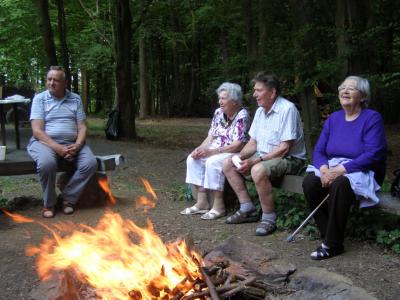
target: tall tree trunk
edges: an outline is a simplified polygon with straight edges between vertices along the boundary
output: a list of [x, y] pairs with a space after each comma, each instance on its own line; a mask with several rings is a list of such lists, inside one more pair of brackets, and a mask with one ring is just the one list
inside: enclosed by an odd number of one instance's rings
[[82, 92], [81, 94], [83, 105], [84, 110], [87, 114], [89, 111], [89, 78], [88, 73], [86, 69], [81, 69], [81, 84]]
[[58, 27], [60, 42], [61, 51], [62, 63], [65, 70], [67, 81], [68, 89], [71, 89], [71, 73], [70, 69], [69, 52], [67, 44], [66, 32], [67, 30], [65, 14], [64, 8], [64, 4], [63, 0], [56, 0], [56, 2], [58, 10]]
[[227, 39], [228, 35], [225, 29], [221, 29], [220, 32], [220, 39], [222, 54], [222, 62], [223, 62], [221, 67], [222, 67], [223, 76], [227, 78], [228, 78], [230, 73], [229, 62], [229, 50], [228, 41]]
[[76, 93], [79, 93], [79, 81], [78, 70], [76, 70], [72, 72], [71, 77], [71, 81], [72, 91]]
[[200, 44], [196, 34], [196, 25], [195, 27], [196, 22], [194, 13], [192, 10], [191, 14], [192, 18], [191, 27], [191, 32], [192, 36], [191, 43], [192, 53], [191, 58], [190, 81], [191, 79], [190, 86], [190, 93], [188, 98], [188, 102], [186, 104], [186, 117], [188, 113], [193, 111], [193, 104], [196, 100], [196, 98], [199, 93], [198, 88], [199, 84], [198, 79], [199, 62], [200, 50]]
[[58, 65], [57, 59], [52, 28], [51, 25], [49, 13], [48, 2], [47, 0], [36, 0], [42, 31], [42, 35], [44, 44], [45, 55], [45, 59], [47, 67], [48, 68], [53, 65]]
[[242, 4], [243, 8], [242, 10], [244, 14], [243, 19], [244, 17], [245, 35], [247, 55], [249, 62], [250, 70], [252, 73], [255, 69], [256, 63], [256, 33], [253, 18], [254, 20], [253, 11], [254, 11], [253, 7], [254, 3], [253, 0], [243, 0]]
[[103, 78], [103, 72], [100, 70], [96, 70], [94, 77], [96, 89], [95, 87], [95, 107], [94, 111], [96, 114], [100, 112], [103, 108], [104, 98], [105, 98], [104, 91], [105, 93], [104, 84], [105, 82]]
[[337, 53], [339, 58], [342, 62], [342, 66], [339, 75], [341, 79], [350, 74], [358, 74], [370, 71], [374, 72], [377, 69], [374, 51], [375, 47], [365, 46], [358, 40], [367, 29], [371, 21], [371, 5], [370, 0], [361, 1], [355, 0], [336, 0], [336, 13], [335, 22], [337, 30], [336, 40], [337, 46]]
[[312, 5], [308, 0], [291, 0], [290, 4], [293, 11], [294, 19], [294, 26], [298, 31], [297, 38], [295, 41], [295, 47], [298, 56], [297, 63], [295, 67], [298, 78], [298, 91], [302, 113], [302, 118], [304, 125], [304, 129], [305, 141], [308, 154], [310, 157], [320, 129], [319, 127], [320, 121], [320, 115], [312, 83], [307, 83], [312, 76], [311, 71], [315, 69], [315, 53], [308, 50], [313, 48], [315, 38], [310, 28], [313, 28], [312, 23], [314, 13]]
[[[257, 54], [258, 58], [262, 60], [263, 61], [262, 57], [264, 54], [267, 43], [268, 33], [267, 23], [268, 9], [268, 2], [264, 0], [259, 0], [258, 3], [257, 18], [258, 16], [258, 32], [259, 30], [258, 41]], [[264, 68], [264, 64], [262, 67]]]
[[95, 87], [96, 85], [95, 92], [95, 113], [98, 113], [102, 111], [108, 112], [113, 109], [113, 101], [114, 97], [113, 96], [114, 90], [113, 73], [109, 71], [109, 69], [104, 70], [98, 69], [95, 75], [95, 82], [96, 80]]
[[[378, 73], [386, 73], [393, 72], [393, 58], [397, 56], [394, 52], [395, 25], [388, 25], [385, 30], [382, 37], [383, 41], [380, 45], [373, 45], [379, 48], [379, 60], [381, 63]], [[382, 15], [385, 16], [385, 20], [391, 24], [395, 24], [399, 21], [395, 18], [397, 18], [399, 13], [399, 2], [393, 1], [381, 1], [382, 11]], [[378, 23], [378, 20], [374, 20], [374, 23]], [[384, 22], [380, 22], [380, 26], [381, 24]]]
[[170, 71], [167, 67], [166, 61], [167, 61], [166, 57], [167, 57], [165, 48], [164, 48], [159, 39], [157, 39], [156, 42], [157, 56], [159, 68], [160, 69], [159, 76], [159, 87], [158, 92], [159, 90], [158, 105], [158, 113], [163, 116], [166, 116], [168, 113], [170, 89], [168, 87], [168, 79], [170, 75]]
[[116, 91], [116, 96], [117, 108], [119, 111], [119, 136], [127, 138], [137, 138], [135, 127], [135, 105], [133, 100], [131, 84], [131, 57], [132, 21], [129, 3], [129, 0], [116, 0], [114, 4], [115, 14], [115, 18], [113, 23], [115, 36], [114, 39], [116, 63], [115, 65]]
[[152, 103], [149, 95], [148, 80], [148, 70], [147, 66], [146, 47], [145, 38], [141, 37], [139, 40], [139, 76], [140, 90], [140, 107], [139, 114], [140, 118], [144, 118], [148, 117], [151, 113], [152, 109]]

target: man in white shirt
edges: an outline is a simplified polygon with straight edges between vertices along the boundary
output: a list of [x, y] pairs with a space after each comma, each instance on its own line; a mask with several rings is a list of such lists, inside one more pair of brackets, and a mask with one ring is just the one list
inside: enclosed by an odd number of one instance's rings
[[241, 151], [239, 155], [242, 161], [239, 168], [235, 167], [230, 158], [225, 160], [223, 169], [227, 179], [238, 197], [241, 208], [226, 220], [226, 224], [236, 224], [248, 222], [258, 222], [259, 215], [251, 200], [245, 184], [245, 178], [254, 181], [260, 201], [262, 212], [261, 220], [256, 229], [256, 235], [262, 236], [270, 234], [276, 230], [276, 215], [274, 209], [274, 199], [271, 181], [287, 174], [295, 174], [303, 167], [306, 157], [302, 126], [299, 112], [293, 103], [280, 96], [280, 84], [278, 78], [271, 74], [260, 73], [253, 79], [254, 87], [253, 96], [257, 99], [258, 108], [249, 132], [250, 140]]

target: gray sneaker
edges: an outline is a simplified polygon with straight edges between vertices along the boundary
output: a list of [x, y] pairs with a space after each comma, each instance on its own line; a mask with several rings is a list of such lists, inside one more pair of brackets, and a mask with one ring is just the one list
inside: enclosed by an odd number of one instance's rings
[[225, 223], [228, 224], [236, 224], [245, 223], [256, 222], [258, 221], [260, 217], [256, 209], [249, 212], [244, 212], [240, 210], [238, 210], [232, 215], [226, 219]]

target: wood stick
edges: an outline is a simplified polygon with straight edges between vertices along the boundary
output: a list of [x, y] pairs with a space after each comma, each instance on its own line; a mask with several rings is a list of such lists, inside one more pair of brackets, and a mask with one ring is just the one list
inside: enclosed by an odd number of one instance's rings
[[262, 289], [266, 291], [270, 291], [272, 290], [273, 292], [280, 293], [284, 292], [287, 293], [292, 293], [296, 291], [296, 290], [288, 288], [289, 287], [282, 286], [275, 284], [270, 283], [262, 281], [261, 282], [257, 281], [254, 282], [250, 285], [261, 289]]
[[177, 300], [181, 299], [184, 295], [181, 291], [179, 291], [173, 296], [172, 300]]
[[200, 270], [204, 278], [209, 290], [209, 294], [210, 294], [212, 300], [218, 300], [220, 299], [218, 294], [216, 291], [215, 287], [210, 278], [206, 273], [203, 267], [200, 267]]
[[221, 295], [221, 297], [222, 299], [227, 298], [234, 295], [239, 292], [246, 288], [246, 285], [248, 285], [255, 281], [256, 279], [256, 277], [251, 277], [239, 283], [237, 287]]
[[[208, 288], [205, 289], [199, 292], [195, 292], [189, 295], [184, 297], [182, 300], [190, 300], [207, 296], [211, 295]], [[239, 283], [235, 283], [233, 284], [229, 284], [224, 286], [218, 287], [216, 287], [216, 291], [219, 293], [222, 293], [233, 289], [239, 286]]]
[[265, 289], [260, 288], [249, 285], [243, 292], [247, 297], [248, 295], [250, 299], [264, 299], [267, 292]]
[[224, 285], [224, 286], [229, 284], [234, 279], [234, 275], [233, 274], [229, 274], [225, 281], [223, 285]]

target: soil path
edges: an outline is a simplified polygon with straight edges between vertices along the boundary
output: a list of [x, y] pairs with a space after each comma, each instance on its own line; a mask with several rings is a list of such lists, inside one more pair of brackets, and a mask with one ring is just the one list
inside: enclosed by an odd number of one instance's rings
[[[400, 292], [400, 257], [382, 249], [373, 243], [356, 241], [347, 239], [345, 244], [346, 252], [341, 256], [325, 261], [317, 262], [309, 259], [309, 253], [318, 245], [318, 241], [312, 241], [307, 237], [299, 235], [295, 242], [289, 244], [285, 240], [289, 232], [279, 231], [269, 237], [255, 237], [254, 232], [255, 224], [231, 225], [224, 224], [224, 219], [205, 221], [196, 216], [181, 216], [178, 212], [191, 203], [179, 198], [182, 193], [185, 171], [184, 159], [190, 148], [179, 148], [170, 143], [163, 146], [140, 142], [110, 142], [101, 137], [91, 137], [89, 142], [97, 154], [122, 153], [127, 159], [127, 165], [109, 174], [112, 190], [118, 201], [112, 210], [133, 221], [140, 226], [145, 226], [148, 218], [152, 221], [156, 230], [165, 241], [170, 241], [183, 236], [191, 236], [196, 247], [203, 252], [207, 252], [214, 246], [233, 236], [262, 245], [275, 251], [283, 258], [295, 264], [298, 270], [311, 266], [323, 267], [331, 271], [339, 273], [350, 278], [356, 286], [362, 287], [378, 299], [398, 299]], [[0, 215], [0, 299], [29, 299], [29, 293], [35, 285], [39, 284], [34, 259], [25, 255], [26, 245], [38, 245], [48, 232], [37, 224], [13, 224], [5, 215]], [[57, 215], [55, 219], [47, 220], [40, 219], [40, 208], [29, 205], [23, 210], [19, 210], [18, 213], [35, 218], [49, 225], [62, 221], [71, 221], [95, 226], [106, 209], [99, 207], [79, 210], [72, 216]], [[148, 179], [159, 197], [156, 208], [146, 214], [134, 207], [135, 198], [146, 193], [140, 177]], [[22, 195], [40, 197], [39, 185], [35, 176], [22, 176], [9, 179], [13, 181], [17, 180], [21, 183], [15, 188], [9, 188], [8, 193], [10, 198]], [[198, 137], [196, 141], [200, 141], [202, 137]]]

